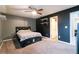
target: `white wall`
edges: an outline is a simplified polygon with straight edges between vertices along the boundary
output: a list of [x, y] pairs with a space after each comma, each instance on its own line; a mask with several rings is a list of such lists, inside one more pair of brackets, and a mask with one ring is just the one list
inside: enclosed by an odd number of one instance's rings
[[15, 16], [7, 16], [7, 20], [6, 21], [2, 21], [2, 37], [3, 39], [14, 34], [15, 32], [15, 28], [18, 26], [31, 26], [32, 30], [35, 31], [36, 29], [36, 20], [32, 19], [29, 19]]
[[0, 21], [0, 41], [1, 39], [1, 19]]

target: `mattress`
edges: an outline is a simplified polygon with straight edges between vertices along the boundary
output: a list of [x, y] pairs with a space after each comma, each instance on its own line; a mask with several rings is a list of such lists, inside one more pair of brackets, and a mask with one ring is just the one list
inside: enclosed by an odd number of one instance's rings
[[42, 37], [41, 33], [37, 32], [27, 31], [23, 31], [21, 32], [17, 32], [17, 34], [20, 39], [20, 41], [23, 41], [30, 38], [37, 37]]

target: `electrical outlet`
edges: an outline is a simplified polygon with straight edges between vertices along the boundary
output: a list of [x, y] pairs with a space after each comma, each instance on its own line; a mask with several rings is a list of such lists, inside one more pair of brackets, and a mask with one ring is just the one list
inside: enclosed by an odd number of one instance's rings
[[57, 37], [60, 39], [60, 36]]
[[33, 42], [35, 42], [35, 39], [33, 39]]
[[65, 26], [65, 29], [69, 28], [67, 27], [69, 26]]

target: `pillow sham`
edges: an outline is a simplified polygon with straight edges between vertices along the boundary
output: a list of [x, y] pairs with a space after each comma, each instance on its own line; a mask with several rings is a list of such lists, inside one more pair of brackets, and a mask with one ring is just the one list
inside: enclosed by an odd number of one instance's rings
[[16, 33], [19, 34], [29, 32], [31, 32], [31, 30], [20, 30]]

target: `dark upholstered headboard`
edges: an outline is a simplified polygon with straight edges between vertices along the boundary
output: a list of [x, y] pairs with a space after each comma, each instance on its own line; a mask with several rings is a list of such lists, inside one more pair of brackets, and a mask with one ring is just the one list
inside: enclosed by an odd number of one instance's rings
[[29, 26], [27, 27], [16, 27], [16, 32], [18, 32], [20, 30], [26, 30], [30, 29], [31, 31], [31, 27]]

